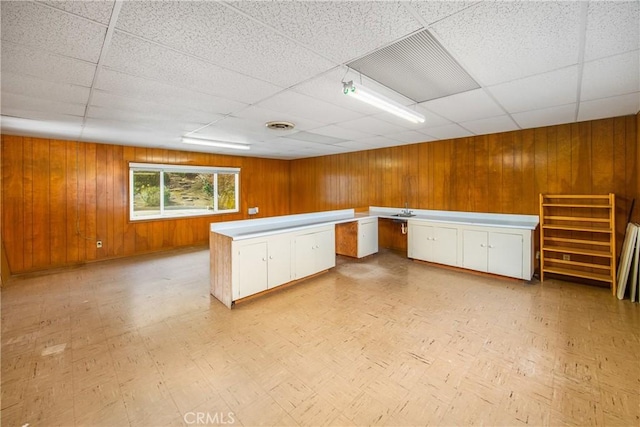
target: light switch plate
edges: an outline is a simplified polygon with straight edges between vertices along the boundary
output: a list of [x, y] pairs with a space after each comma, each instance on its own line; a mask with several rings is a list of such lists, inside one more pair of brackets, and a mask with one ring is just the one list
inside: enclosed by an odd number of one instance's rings
[[248, 209], [248, 213], [249, 215], [253, 215], [258, 214], [259, 210], [259, 208], [257, 207], [253, 207]]

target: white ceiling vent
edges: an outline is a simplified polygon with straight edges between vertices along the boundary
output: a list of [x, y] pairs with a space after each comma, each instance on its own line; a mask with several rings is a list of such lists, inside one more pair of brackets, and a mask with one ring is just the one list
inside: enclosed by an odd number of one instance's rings
[[455, 94], [479, 88], [478, 84], [439, 43], [426, 29], [411, 36], [347, 64], [351, 68], [403, 95], [417, 102], [422, 102]]
[[275, 130], [290, 130], [294, 129], [295, 125], [294, 123], [283, 121], [270, 121], [265, 123], [265, 126], [270, 129]]

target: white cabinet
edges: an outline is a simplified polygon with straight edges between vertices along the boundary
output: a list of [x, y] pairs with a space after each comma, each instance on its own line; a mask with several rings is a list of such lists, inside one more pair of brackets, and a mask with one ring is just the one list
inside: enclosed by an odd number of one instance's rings
[[232, 292], [234, 300], [255, 294], [291, 281], [291, 238], [289, 234], [264, 238], [250, 239], [234, 242], [233, 248], [234, 260], [233, 264], [235, 281], [232, 286]]
[[335, 266], [335, 231], [333, 225], [328, 227], [323, 227], [295, 235], [293, 244], [294, 252], [294, 263], [295, 267], [293, 279], [299, 279], [333, 267]]
[[378, 222], [377, 218], [369, 218], [358, 220], [358, 234], [357, 257], [361, 258], [378, 252]]
[[425, 221], [409, 221], [408, 242], [408, 257], [421, 260], [454, 266], [458, 266], [458, 230], [456, 226], [450, 226], [432, 223]]
[[525, 269], [526, 260], [525, 253], [525, 234], [520, 231], [505, 229], [490, 229], [483, 230], [478, 227], [470, 229], [462, 229], [462, 247], [463, 245], [462, 266], [466, 268], [510, 277], [530, 279], [531, 275], [527, 276]]

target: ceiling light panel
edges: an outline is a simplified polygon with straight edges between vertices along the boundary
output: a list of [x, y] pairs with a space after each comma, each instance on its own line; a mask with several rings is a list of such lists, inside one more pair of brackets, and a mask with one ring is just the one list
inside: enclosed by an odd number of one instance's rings
[[113, 1], [63, 1], [57, 0], [55, 1], [38, 1], [38, 2], [88, 19], [107, 25], [109, 23], [115, 2]]
[[525, 129], [565, 123], [570, 123], [575, 121], [576, 103], [570, 104], [512, 114], [512, 117], [521, 128]]
[[186, 87], [192, 90], [207, 93], [229, 99], [251, 104], [280, 91], [280, 87], [242, 74], [227, 70], [209, 63], [151, 43], [121, 33], [116, 31], [105, 60], [105, 66], [128, 73], [180, 87]]
[[2, 28], [2, 40], [29, 45], [47, 51], [91, 62], [97, 63], [103, 44], [106, 31], [106, 27], [33, 2], [19, 1], [2, 2], [1, 24]]
[[102, 69], [95, 87], [100, 90], [167, 105], [209, 112], [215, 114], [227, 114], [246, 108], [247, 104], [184, 88], [166, 84], [153, 80], [143, 78], [107, 69]]
[[580, 100], [583, 101], [626, 94], [640, 91], [640, 50], [634, 51], [585, 63], [583, 70], [582, 87]]
[[257, 24], [243, 15], [217, 2], [199, 2], [177, 1], [169, 2], [136, 1], [124, 2], [117, 24], [117, 28], [208, 60], [217, 65], [249, 75], [285, 87], [290, 86], [337, 65], [267, 28]]
[[[343, 63], [355, 57], [361, 56], [390, 43], [421, 28], [420, 24], [403, 6], [401, 2], [360, 2], [290, 1], [256, 2], [238, 1], [228, 3], [258, 20], [272, 27], [338, 63]], [[336, 40], [348, 41], [348, 43], [336, 43]]]
[[468, 74], [431, 35], [428, 31], [424, 30], [411, 36], [347, 64], [354, 69], [416, 102], [422, 102], [478, 88], [480, 87]]
[[447, 50], [483, 85], [492, 85], [518, 79], [571, 65], [578, 63], [581, 2], [482, 2], [477, 6], [471, 7], [436, 23], [432, 28], [436, 36]]
[[48, 81], [75, 84], [81, 86], [90, 87], [94, 77], [96, 66], [92, 64], [78, 60], [40, 51], [6, 41], [2, 41], [1, 56], [1, 69], [4, 74], [6, 72], [36, 77]]
[[638, 49], [640, 48], [640, 2], [636, 1], [590, 1], [588, 8], [587, 29], [585, 51], [585, 61]]
[[86, 104], [88, 100], [90, 89], [86, 87], [68, 84], [47, 81], [24, 75], [4, 72], [1, 77], [2, 87], [2, 91], [6, 93], [10, 93], [54, 101], [72, 103]]
[[578, 66], [570, 66], [562, 69], [492, 86], [487, 89], [504, 108], [510, 113], [526, 111], [567, 104], [577, 100]]
[[630, 94], [606, 98], [583, 102], [580, 103], [578, 121], [582, 121], [636, 114], [640, 109], [640, 92]]
[[459, 122], [475, 120], [504, 114], [504, 111], [481, 89], [470, 91], [423, 103], [420, 105], [432, 111], [436, 111], [440, 115], [454, 122]]

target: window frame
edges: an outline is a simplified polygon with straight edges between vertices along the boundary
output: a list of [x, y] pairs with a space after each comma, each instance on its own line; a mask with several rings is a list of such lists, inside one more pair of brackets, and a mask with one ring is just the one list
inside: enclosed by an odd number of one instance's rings
[[[150, 163], [139, 163], [129, 162], [129, 181], [128, 186], [129, 196], [128, 200], [129, 204], [129, 222], [136, 222], [152, 220], [175, 219], [206, 216], [210, 216], [240, 212], [240, 178], [241, 168], [235, 167], [220, 167], [166, 164]], [[172, 215], [171, 212], [164, 209], [164, 172], [185, 173], [200, 173], [213, 174], [214, 178], [213, 187], [213, 208], [205, 213], [200, 211], [190, 214], [181, 213]], [[134, 172], [141, 171], [159, 172], [160, 176], [160, 182], [159, 186], [160, 196], [160, 214], [156, 215], [148, 215], [141, 217], [136, 217], [134, 210]], [[218, 181], [217, 176], [219, 173], [224, 174], [235, 174], [235, 209], [221, 210], [218, 209]]]

